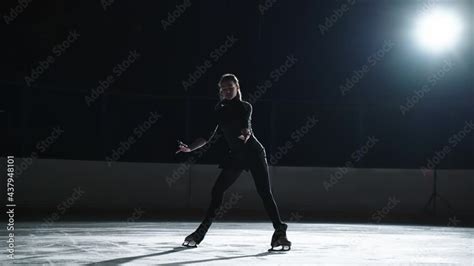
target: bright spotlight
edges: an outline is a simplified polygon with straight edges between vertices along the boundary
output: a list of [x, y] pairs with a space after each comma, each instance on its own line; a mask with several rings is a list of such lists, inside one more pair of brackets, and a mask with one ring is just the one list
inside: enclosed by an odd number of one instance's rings
[[422, 15], [416, 25], [415, 32], [415, 36], [420, 44], [425, 48], [435, 52], [439, 52], [453, 47], [459, 39], [461, 35], [462, 25], [460, 18], [453, 13], [442, 9], [437, 9], [435, 10], [429, 11]]

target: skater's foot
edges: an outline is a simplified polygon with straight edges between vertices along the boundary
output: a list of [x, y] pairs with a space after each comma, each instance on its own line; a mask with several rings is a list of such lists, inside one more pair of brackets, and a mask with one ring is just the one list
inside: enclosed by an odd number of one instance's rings
[[206, 232], [203, 231], [198, 229], [194, 232], [186, 237], [182, 245], [188, 247], [197, 247], [204, 238]]
[[182, 246], [183, 246], [191, 248], [196, 248], [197, 246], [196, 242], [193, 240], [184, 240], [183, 244], [182, 242]]
[[197, 247], [198, 244], [202, 241], [203, 237], [204, 236], [199, 236], [199, 235], [196, 231], [186, 237], [182, 245], [188, 247]]
[[271, 248], [267, 251], [289, 251], [291, 248], [291, 242], [287, 239], [286, 232], [287, 228], [287, 224], [283, 224], [278, 228], [276, 229], [272, 237], [271, 244]]

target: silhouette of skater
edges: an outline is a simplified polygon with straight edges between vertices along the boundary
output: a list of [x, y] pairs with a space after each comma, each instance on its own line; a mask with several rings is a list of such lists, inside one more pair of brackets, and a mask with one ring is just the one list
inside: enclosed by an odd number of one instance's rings
[[180, 141], [177, 153], [182, 152], [190, 152], [200, 148], [212, 140], [218, 130], [221, 130], [230, 150], [226, 157], [218, 166], [222, 169], [212, 189], [212, 196], [210, 204], [204, 219], [199, 226], [193, 233], [186, 237], [183, 246], [196, 247], [204, 238], [216, 215], [223, 200], [224, 193], [236, 180], [244, 170], [250, 171], [255, 183], [257, 191], [263, 202], [265, 209], [273, 224], [275, 231], [271, 241], [272, 251], [277, 247], [281, 247], [281, 250], [289, 250], [292, 244], [286, 237], [287, 224], [283, 223], [280, 218], [279, 212], [272, 193], [265, 149], [257, 139], [253, 133], [251, 124], [252, 106], [249, 102], [242, 100], [239, 82], [236, 76], [232, 74], [224, 74], [221, 78], [218, 84], [220, 89], [220, 100], [215, 107], [215, 110], [218, 123], [209, 139], [198, 138], [189, 146]]

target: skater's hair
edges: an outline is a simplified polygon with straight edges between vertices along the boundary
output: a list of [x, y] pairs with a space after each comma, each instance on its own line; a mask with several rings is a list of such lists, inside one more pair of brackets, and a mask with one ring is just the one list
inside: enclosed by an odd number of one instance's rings
[[[242, 96], [241, 92], [238, 77], [237, 79], [236, 75], [229, 73], [222, 75], [218, 83], [219, 88], [220, 87], [222, 82], [229, 81], [231, 81], [235, 83], [237, 87], [237, 96], [240, 101], [242, 101]], [[219, 92], [219, 96], [222, 101], [223, 97], [222, 96]]]

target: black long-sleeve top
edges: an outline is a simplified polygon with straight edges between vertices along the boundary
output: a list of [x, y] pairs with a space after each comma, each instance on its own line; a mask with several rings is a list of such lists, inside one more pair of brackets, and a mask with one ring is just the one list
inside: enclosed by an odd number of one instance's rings
[[[222, 99], [215, 107], [215, 116], [217, 125], [209, 140], [210, 140], [214, 137], [216, 132], [220, 129], [229, 147], [229, 153], [224, 158], [219, 165], [220, 168], [231, 165], [236, 165], [241, 166], [248, 171], [251, 160], [256, 157], [251, 155], [266, 156], [265, 150], [262, 144], [256, 138], [253, 133], [251, 121], [252, 117], [252, 105], [246, 101], [241, 101], [237, 96], [230, 100]], [[244, 143], [244, 140], [237, 138], [247, 129], [251, 134], [246, 143]]]

